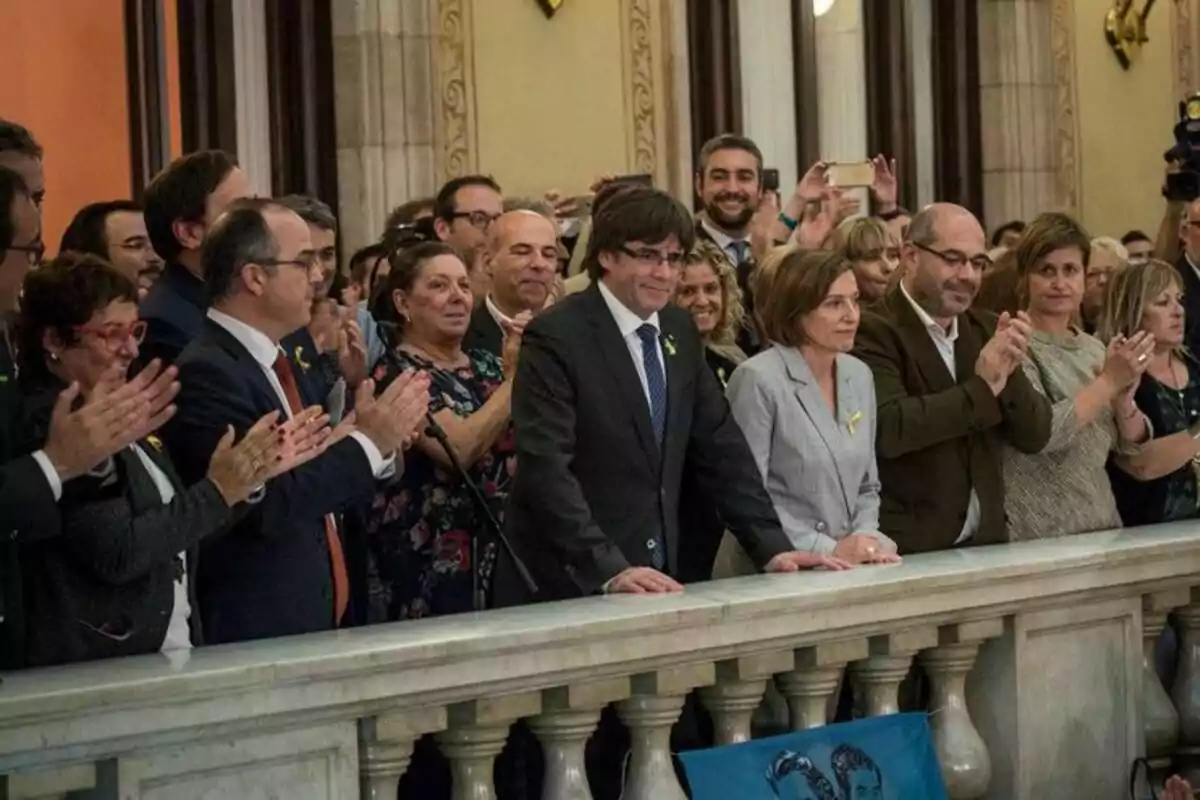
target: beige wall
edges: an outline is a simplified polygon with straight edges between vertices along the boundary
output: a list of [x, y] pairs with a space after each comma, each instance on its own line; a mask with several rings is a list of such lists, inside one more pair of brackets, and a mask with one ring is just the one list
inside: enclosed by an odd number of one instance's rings
[[1093, 235], [1120, 235], [1130, 228], [1140, 228], [1153, 235], [1161, 218], [1164, 207], [1160, 192], [1164, 165], [1162, 154], [1173, 143], [1172, 129], [1177, 117], [1175, 66], [1172, 52], [1171, 3], [1158, 3], [1147, 22], [1150, 41], [1127, 71], [1123, 71], [1103, 37], [1102, 24], [1109, 0], [1073, 0], [1078, 146], [1078, 210], [1083, 222]]
[[534, 0], [474, 0], [473, 9], [475, 95], [479, 169], [494, 175], [509, 195], [539, 195], [551, 187], [572, 193], [584, 192], [595, 176], [605, 173], [621, 174], [630, 171], [624, 98], [625, 84], [622, 56], [621, 3], [616, 0], [575, 0], [565, 3], [553, 19], [547, 19]]

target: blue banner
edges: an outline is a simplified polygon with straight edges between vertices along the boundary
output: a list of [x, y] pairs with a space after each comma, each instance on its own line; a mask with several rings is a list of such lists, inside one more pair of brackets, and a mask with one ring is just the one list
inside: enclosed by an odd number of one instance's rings
[[875, 717], [728, 746], [680, 753], [694, 800], [907, 800], [948, 800], [925, 714], [914, 713]]

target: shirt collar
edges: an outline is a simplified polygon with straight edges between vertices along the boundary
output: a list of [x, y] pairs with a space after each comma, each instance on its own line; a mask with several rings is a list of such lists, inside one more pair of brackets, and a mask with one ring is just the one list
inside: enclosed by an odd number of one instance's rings
[[506, 315], [494, 302], [489, 292], [485, 297], [485, 305], [488, 311], [502, 331], [507, 329], [506, 326], [512, 324], [512, 319]]
[[899, 288], [905, 298], [913, 308], [919, 319], [926, 329], [950, 342], [954, 342], [958, 336], [958, 320], [957, 316], [953, 318], [949, 331], [942, 328], [911, 296], [907, 291], [902, 279], [899, 283]]
[[724, 253], [729, 254], [730, 245], [736, 242], [744, 242], [748, 244], [748, 238], [735, 238], [715, 228], [706, 217], [700, 217], [700, 224], [717, 245]]
[[267, 335], [247, 324], [227, 314], [210, 307], [207, 312], [208, 318], [223, 328], [241, 344], [261, 366], [268, 369], [272, 368], [281, 351], [277, 343], [272, 342]]
[[622, 337], [626, 338], [635, 332], [644, 324], [650, 324], [661, 333], [657, 311], [647, 319], [643, 320], [620, 301], [605, 284], [602, 280], [596, 282], [602, 297], [617, 325]]

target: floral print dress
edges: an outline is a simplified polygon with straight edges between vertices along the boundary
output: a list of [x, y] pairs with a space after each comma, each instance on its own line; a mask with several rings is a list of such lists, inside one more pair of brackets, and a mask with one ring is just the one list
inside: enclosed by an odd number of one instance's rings
[[[473, 500], [469, 489], [455, 474], [415, 447], [406, 453], [402, 477], [378, 491], [367, 523], [368, 553], [369, 621], [373, 623], [465, 612], [475, 609], [473, 597], [477, 570], [483, 605], [488, 605], [498, 542]], [[504, 381], [500, 360], [491, 354], [480, 350], [468, 350], [469, 365], [456, 369], [444, 369], [421, 357], [401, 350], [391, 353], [377, 365], [373, 374], [379, 393], [405, 370], [424, 370], [430, 375], [430, 414], [449, 409], [462, 418], [477, 412]], [[493, 514], [503, 525], [503, 508], [516, 463], [514, 436], [511, 425], [497, 443], [467, 470], [489, 503]]]

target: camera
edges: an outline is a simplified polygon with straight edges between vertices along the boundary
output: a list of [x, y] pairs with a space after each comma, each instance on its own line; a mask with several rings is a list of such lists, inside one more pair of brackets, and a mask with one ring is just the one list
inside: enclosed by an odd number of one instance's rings
[[1200, 92], [1196, 92], [1179, 104], [1180, 118], [1174, 129], [1175, 145], [1164, 153], [1165, 161], [1179, 163], [1179, 171], [1167, 175], [1166, 184], [1162, 194], [1170, 201], [1190, 202], [1200, 198]]

